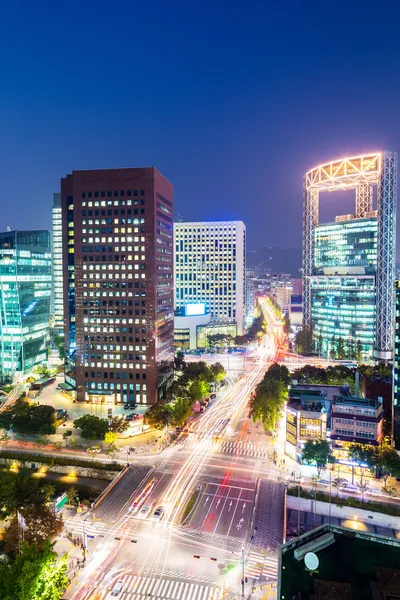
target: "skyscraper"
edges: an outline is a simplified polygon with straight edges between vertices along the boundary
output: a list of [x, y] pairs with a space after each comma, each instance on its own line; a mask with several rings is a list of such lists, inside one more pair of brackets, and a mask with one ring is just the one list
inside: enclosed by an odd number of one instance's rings
[[[316, 351], [349, 356], [360, 355], [386, 360], [392, 357], [394, 308], [393, 297], [397, 191], [397, 154], [385, 151], [356, 157], [340, 159], [314, 168], [304, 176], [303, 229], [303, 324], [312, 327]], [[319, 193], [341, 189], [356, 189], [356, 209], [354, 214], [337, 217], [335, 223], [319, 224]], [[377, 185], [377, 210], [373, 210], [373, 185]]]
[[54, 193], [53, 197], [52, 218], [53, 222], [52, 243], [52, 307], [53, 325], [58, 333], [63, 333], [64, 329], [63, 308], [63, 278], [62, 255], [62, 224], [61, 197], [61, 193]]
[[175, 270], [175, 308], [179, 309], [188, 304], [201, 303], [206, 304], [206, 312], [210, 312], [213, 321], [236, 323], [237, 327], [237, 334], [243, 334], [245, 325], [245, 268], [246, 228], [242, 221], [219, 221], [215, 222], [180, 222], [174, 224], [175, 252], [174, 258]]
[[392, 438], [396, 449], [400, 451], [400, 281], [395, 281], [395, 326], [394, 349], [393, 372], [393, 402], [392, 425]]
[[153, 167], [103, 170], [75, 171], [61, 180], [61, 194], [63, 222], [64, 294], [66, 369], [66, 382], [75, 389], [78, 400], [92, 399], [96, 401], [154, 404], [171, 374], [173, 353], [173, 185]]
[[51, 284], [51, 261], [50, 232], [43, 230], [33, 230], [31, 231], [11, 231], [0, 233], [0, 362], [2, 381], [13, 381], [18, 375], [27, 374], [35, 365], [47, 360], [47, 343], [49, 336], [49, 327]]

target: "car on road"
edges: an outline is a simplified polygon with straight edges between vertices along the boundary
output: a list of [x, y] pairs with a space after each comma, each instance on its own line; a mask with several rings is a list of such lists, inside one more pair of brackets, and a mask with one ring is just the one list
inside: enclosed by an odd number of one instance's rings
[[160, 506], [154, 511], [152, 518], [155, 521], [160, 521], [163, 517], [165, 511], [164, 507]]
[[123, 580], [120, 580], [116, 582], [111, 592], [111, 597], [117, 597], [121, 595], [124, 585], [124, 584]]
[[139, 514], [139, 518], [141, 518], [145, 519], [148, 515], [151, 509], [151, 505], [149, 505], [145, 504], [140, 510]]
[[329, 485], [329, 480], [321, 478], [321, 479], [318, 480], [318, 483], [324, 485]]
[[351, 484], [347, 484], [347, 485], [343, 487], [343, 491], [347, 493], [353, 493], [357, 494], [361, 493], [361, 491], [359, 487], [355, 485]]
[[210, 394], [210, 399], [212, 399], [216, 398], [216, 394], [215, 393], [211, 393], [213, 394]]

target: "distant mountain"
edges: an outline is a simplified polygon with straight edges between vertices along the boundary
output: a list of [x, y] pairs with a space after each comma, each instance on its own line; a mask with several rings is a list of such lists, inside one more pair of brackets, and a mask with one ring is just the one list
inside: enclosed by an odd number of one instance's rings
[[295, 248], [270, 247], [262, 249], [249, 249], [247, 252], [247, 261], [246, 268], [253, 270], [258, 274], [264, 273], [268, 271], [275, 273], [290, 273], [296, 276], [301, 276], [301, 268], [302, 256], [301, 249]]

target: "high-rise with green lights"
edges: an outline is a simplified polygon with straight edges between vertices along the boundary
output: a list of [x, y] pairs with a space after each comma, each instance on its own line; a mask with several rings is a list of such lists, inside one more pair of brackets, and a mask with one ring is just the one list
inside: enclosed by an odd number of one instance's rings
[[47, 342], [49, 334], [49, 318], [51, 287], [51, 251], [49, 230], [33, 230], [31, 231], [8, 231], [0, 234], [0, 380], [4, 382], [12, 381], [20, 375], [28, 373], [36, 365], [47, 359]]
[[318, 350], [323, 355], [330, 355], [335, 358], [354, 357], [361, 355], [368, 357], [372, 356], [374, 345], [375, 317], [375, 284], [377, 249], [377, 217], [352, 219], [317, 225], [314, 230], [314, 275], [311, 280], [311, 315], [314, 340]]
[[[314, 350], [323, 356], [339, 359], [345, 358], [389, 360], [393, 357], [394, 315], [393, 288], [394, 284], [396, 239], [397, 170], [397, 153], [384, 151], [348, 158], [343, 158], [318, 166], [306, 173], [304, 180], [303, 211], [303, 326], [312, 329]], [[319, 196], [322, 191], [355, 190], [355, 213], [337, 217], [334, 223], [319, 223]], [[374, 207], [374, 187], [376, 187], [376, 206]]]

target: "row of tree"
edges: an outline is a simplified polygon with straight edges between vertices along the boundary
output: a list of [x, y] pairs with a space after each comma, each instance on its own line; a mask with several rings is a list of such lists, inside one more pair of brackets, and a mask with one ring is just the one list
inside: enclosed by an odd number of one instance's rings
[[284, 408], [287, 397], [288, 386], [290, 382], [290, 373], [286, 366], [275, 363], [269, 367], [262, 380], [257, 386], [253, 395], [251, 396], [249, 406], [249, 416], [256, 422], [261, 422], [266, 431], [274, 431]]
[[[360, 482], [360, 487], [363, 487], [367, 467], [372, 472], [377, 472], [383, 479], [386, 488], [389, 476], [400, 477], [400, 457], [396, 451], [386, 442], [379, 447], [373, 447], [368, 445], [354, 444], [350, 444], [348, 450], [348, 458], [359, 465], [363, 465], [359, 472]], [[305, 464], [315, 464], [319, 478], [322, 469], [326, 468], [327, 464], [332, 464], [336, 462], [335, 457], [333, 456], [329, 442], [325, 440], [309, 440], [304, 444], [302, 459]]]
[[[296, 380], [300, 383], [322, 385], [343, 385], [348, 384], [353, 391], [355, 380], [355, 369], [347, 367], [343, 365], [337, 365], [329, 366], [325, 368], [312, 365], [307, 365], [295, 370], [292, 374], [292, 380]], [[391, 378], [391, 366], [384, 363], [380, 363], [372, 365], [359, 364], [357, 369], [361, 375], [370, 377]]]
[[148, 424], [160, 430], [168, 425], [177, 427], [183, 425], [191, 414], [194, 402], [201, 400], [210, 394], [211, 384], [215, 384], [221, 381], [225, 378], [226, 374], [225, 370], [220, 363], [216, 363], [210, 366], [204, 361], [191, 362], [185, 362], [182, 353], [178, 353], [175, 359], [175, 379], [168, 391], [168, 395], [166, 401], [154, 405], [146, 415], [146, 420]]
[[[347, 359], [361, 361], [363, 356], [363, 347], [361, 341], [353, 339], [347, 340], [339, 336], [332, 335], [328, 345], [329, 358], [333, 360], [342, 360]], [[313, 354], [321, 355], [324, 351], [324, 339], [321, 333], [315, 338], [311, 327], [305, 325], [299, 329], [295, 337], [295, 348], [298, 353], [304, 356], [310, 356]]]
[[0, 510], [2, 515], [9, 518], [9, 523], [3, 535], [2, 545], [5, 552], [0, 563], [0, 598], [7, 600], [25, 600], [30, 599], [39, 600], [60, 600], [68, 583], [67, 574], [67, 555], [59, 559], [53, 549], [52, 538], [60, 534], [63, 528], [62, 516], [55, 514], [53, 506], [49, 503], [54, 492], [54, 488], [33, 478], [23, 471], [15, 473], [1, 468], [0, 473]]

